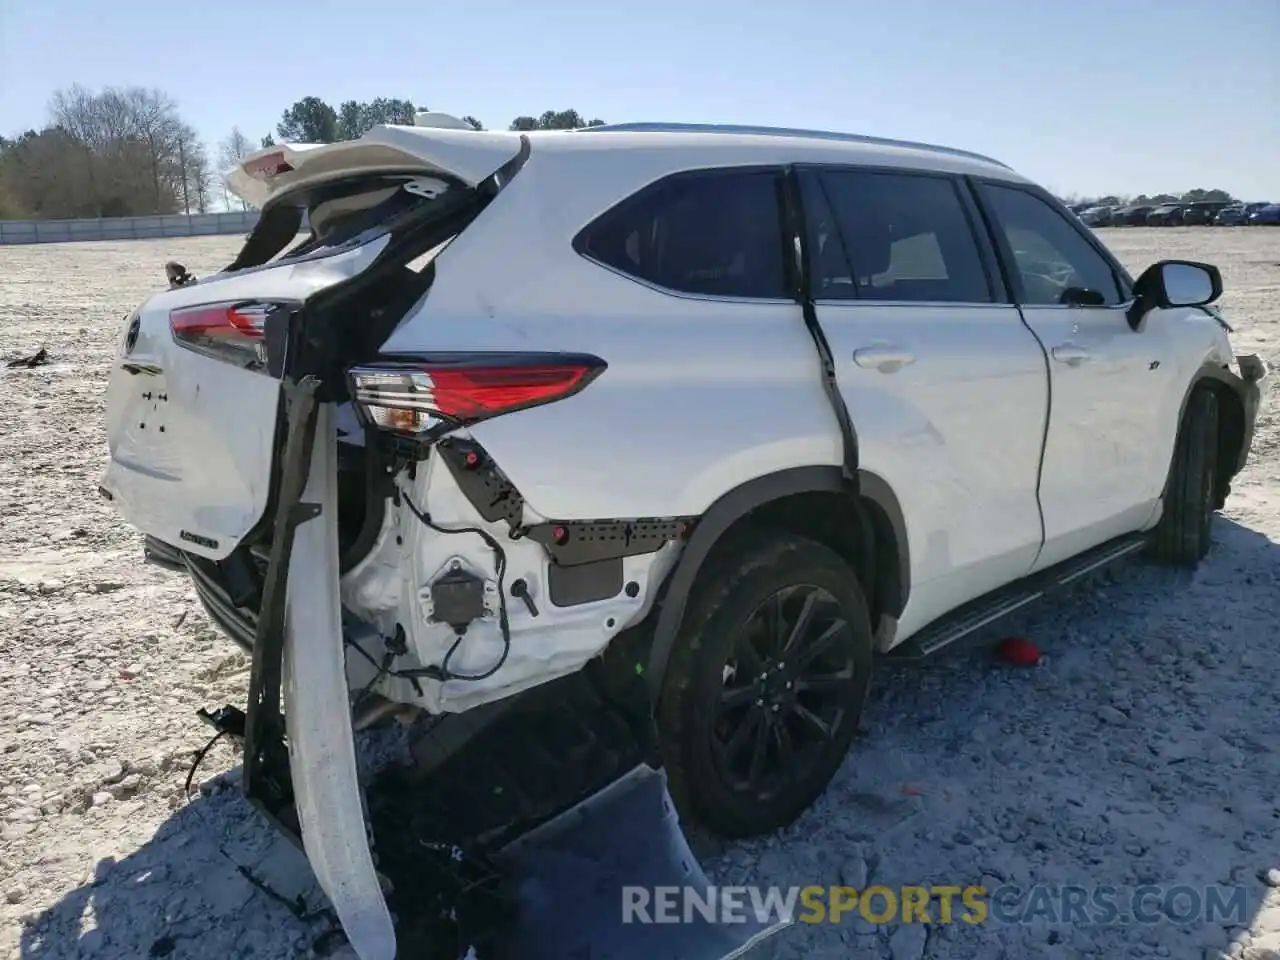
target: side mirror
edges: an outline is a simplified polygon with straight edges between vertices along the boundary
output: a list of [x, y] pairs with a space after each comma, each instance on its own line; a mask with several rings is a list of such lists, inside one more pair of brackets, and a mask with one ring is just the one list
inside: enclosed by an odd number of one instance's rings
[[1168, 260], [1155, 263], [1140, 275], [1135, 283], [1135, 301], [1129, 313], [1131, 329], [1138, 330], [1146, 313], [1155, 308], [1165, 308], [1203, 306], [1213, 302], [1221, 296], [1223, 287], [1220, 271], [1213, 265], [1191, 261]]

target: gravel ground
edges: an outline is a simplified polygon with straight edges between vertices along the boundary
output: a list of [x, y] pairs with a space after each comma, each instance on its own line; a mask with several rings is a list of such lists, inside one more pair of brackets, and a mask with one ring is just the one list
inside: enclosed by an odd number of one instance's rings
[[[1209, 957], [1280, 958], [1280, 658], [1273, 656], [1280, 603], [1280, 406], [1273, 387], [1265, 400], [1252, 460], [1216, 527], [1217, 545], [1194, 577], [1136, 565], [1030, 616], [1014, 629], [1037, 640], [1048, 656], [1036, 669], [1001, 668], [977, 645], [922, 668], [881, 673], [866, 720], [867, 735], [816, 807], [779, 838], [707, 850], [706, 867], [720, 881], [785, 884], [1112, 885], [1124, 896], [1141, 885], [1241, 886], [1248, 899], [1243, 920], [1084, 924], [1044, 915], [1025, 923], [872, 926], [854, 917], [837, 926], [796, 926], [763, 950], [777, 958]], [[210, 626], [183, 577], [141, 564], [141, 538], [94, 494], [104, 464], [103, 387], [125, 313], [164, 282], [162, 264], [175, 256], [199, 275], [230, 261], [238, 237], [0, 248], [0, 322], [6, 359], [48, 347], [54, 364], [31, 370], [0, 370], [0, 406], [9, 411], [0, 453], [0, 957], [282, 957], [311, 955], [321, 924], [299, 918], [238, 869], [243, 866], [288, 896], [318, 902], [304, 862], [219, 779], [206, 781], [195, 802], [186, 801], [183, 783], [192, 752], [207, 738], [193, 710], [243, 700], [248, 662]], [[1222, 266], [1238, 352], [1256, 352], [1280, 368], [1280, 229], [1104, 230], [1104, 238], [1135, 272], [1160, 256], [1208, 260]], [[221, 744], [213, 749], [202, 777], [234, 769], [235, 755]]]

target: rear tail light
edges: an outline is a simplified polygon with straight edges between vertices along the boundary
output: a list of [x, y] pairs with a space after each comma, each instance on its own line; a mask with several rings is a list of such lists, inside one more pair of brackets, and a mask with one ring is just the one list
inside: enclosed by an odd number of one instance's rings
[[175, 341], [185, 347], [212, 357], [252, 369], [258, 369], [266, 366], [265, 325], [268, 314], [285, 306], [279, 303], [255, 301], [208, 304], [176, 310], [170, 313], [170, 327]]
[[508, 413], [564, 399], [584, 389], [607, 366], [599, 357], [577, 354], [487, 354], [479, 353], [382, 362], [349, 370], [352, 397], [365, 420], [380, 429], [405, 436], [421, 437]]

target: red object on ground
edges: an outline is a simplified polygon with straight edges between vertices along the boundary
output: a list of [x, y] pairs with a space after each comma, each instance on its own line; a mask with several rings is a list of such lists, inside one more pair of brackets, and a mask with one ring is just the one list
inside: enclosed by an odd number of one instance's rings
[[1020, 637], [1009, 637], [1002, 641], [997, 648], [997, 654], [1003, 660], [1012, 664], [1024, 666], [1033, 666], [1039, 663], [1041, 656], [1041, 652], [1038, 646], [1028, 639]]

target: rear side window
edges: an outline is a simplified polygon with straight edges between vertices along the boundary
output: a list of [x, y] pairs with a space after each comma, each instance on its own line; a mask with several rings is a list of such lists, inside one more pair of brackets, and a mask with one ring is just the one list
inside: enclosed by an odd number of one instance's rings
[[946, 177], [850, 170], [807, 171], [803, 178], [815, 298], [887, 301], [985, 303], [994, 300], [973, 230], [954, 180]]
[[645, 188], [591, 223], [574, 242], [578, 252], [627, 275], [674, 291], [693, 295], [787, 299], [781, 229], [779, 177], [773, 172], [719, 171], [671, 177]]

